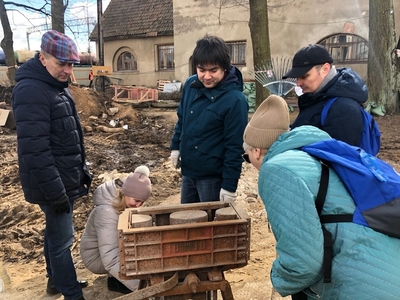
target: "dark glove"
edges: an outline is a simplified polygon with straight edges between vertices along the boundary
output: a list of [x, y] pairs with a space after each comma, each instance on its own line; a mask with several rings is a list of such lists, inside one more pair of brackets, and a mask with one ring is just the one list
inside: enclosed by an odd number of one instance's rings
[[56, 199], [51, 201], [50, 204], [56, 214], [67, 213], [67, 214], [70, 213], [70, 208], [69, 197], [65, 194], [60, 197]]

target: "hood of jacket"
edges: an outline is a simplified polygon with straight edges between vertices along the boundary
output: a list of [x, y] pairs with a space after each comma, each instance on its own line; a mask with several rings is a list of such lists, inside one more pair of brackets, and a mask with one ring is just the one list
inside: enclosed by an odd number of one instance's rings
[[368, 98], [368, 91], [367, 87], [365, 83], [359, 75], [350, 68], [339, 68], [336, 75], [322, 90], [317, 93], [306, 93], [299, 97], [299, 106], [303, 107], [307, 107], [308, 105], [312, 105], [316, 102], [325, 101], [331, 98], [336, 97], [343, 97], [355, 100], [360, 104], [362, 104], [366, 102]]
[[118, 191], [114, 180], [112, 180], [104, 183], [99, 186], [95, 191], [93, 195], [93, 201], [94, 205], [98, 206], [101, 205], [112, 205], [113, 200], [114, 202]]
[[[233, 89], [232, 88], [232, 84], [234, 85], [237, 90], [243, 91], [243, 79], [242, 74], [239, 69], [238, 70], [235, 66], [231, 65], [229, 69], [226, 73], [224, 79], [219, 82], [216, 86], [209, 90], [219, 90], [224, 91]], [[204, 87], [203, 83], [199, 80], [197, 75], [193, 75], [189, 80], [191, 80], [191, 82], [190, 86], [194, 88], [204, 88]]]
[[235, 66], [231, 65], [230, 69], [227, 71], [225, 79], [221, 82], [221, 85], [225, 84], [234, 83], [239, 86], [241, 91], [243, 91], [243, 79], [242, 74]]
[[39, 53], [36, 53], [34, 57], [26, 62], [21, 66], [17, 69], [15, 77], [16, 83], [24, 79], [31, 79], [38, 80], [44, 82], [53, 87], [55, 87], [61, 90], [68, 87], [68, 82], [61, 82], [55, 79], [47, 70], [42, 64], [39, 59]]
[[323, 140], [327, 139], [331, 139], [328, 133], [314, 126], [305, 125], [303, 126], [297, 127], [290, 131], [282, 133], [278, 138], [272, 145], [268, 151], [263, 161], [264, 162], [269, 159], [281, 153], [291, 150], [298, 149], [304, 146]]

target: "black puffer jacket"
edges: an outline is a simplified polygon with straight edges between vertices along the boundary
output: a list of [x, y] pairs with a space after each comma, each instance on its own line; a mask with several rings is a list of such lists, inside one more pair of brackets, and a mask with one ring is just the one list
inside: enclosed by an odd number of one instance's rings
[[21, 182], [25, 197], [28, 202], [39, 204], [47, 204], [65, 194], [72, 200], [87, 194], [91, 181], [91, 176], [87, 169], [85, 161], [85, 151], [83, 141], [83, 134], [76, 108], [68, 89], [68, 83], [62, 83], [53, 78], [43, 66], [37, 56], [25, 63], [17, 70], [16, 77], [17, 84], [13, 90], [12, 101], [13, 111], [17, 124], [19, 170]]
[[[368, 95], [368, 91], [366, 85], [359, 75], [349, 68], [340, 68], [334, 78], [318, 93], [306, 93], [299, 97], [298, 101], [299, 109], [299, 114], [295, 121], [290, 125], [291, 129], [304, 125], [311, 125], [319, 128], [328, 133], [331, 137], [345, 142], [351, 145], [355, 146], [359, 145], [363, 129], [363, 121], [360, 106], [367, 101]], [[325, 125], [321, 126], [321, 113], [326, 102], [330, 99], [335, 97], [339, 98], [333, 103], [325, 120]]]

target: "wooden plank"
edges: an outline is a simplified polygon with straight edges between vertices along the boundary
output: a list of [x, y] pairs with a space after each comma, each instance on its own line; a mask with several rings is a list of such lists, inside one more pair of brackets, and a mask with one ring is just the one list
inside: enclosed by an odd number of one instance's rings
[[166, 83], [171, 83], [171, 81], [169, 80], [158, 80], [157, 82], [158, 90], [162, 92], [164, 89], [165, 82]]
[[[112, 85], [113, 88], [114, 86], [115, 92], [115, 96], [111, 99], [115, 101], [128, 100], [132, 100], [136, 102], [154, 101], [158, 100], [158, 90], [156, 89], [151, 89], [143, 87], [134, 87], [130, 86], [128, 87], [124, 86]], [[119, 98], [120, 95], [125, 92], [127, 92], [128, 96], [127, 98]]]

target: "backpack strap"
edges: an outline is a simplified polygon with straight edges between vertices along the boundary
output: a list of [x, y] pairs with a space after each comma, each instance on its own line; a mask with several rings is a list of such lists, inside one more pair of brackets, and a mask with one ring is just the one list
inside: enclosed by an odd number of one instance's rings
[[327, 192], [329, 181], [329, 163], [330, 162], [316, 158], [320, 161], [322, 167], [321, 171], [321, 175], [320, 184], [315, 203], [320, 220], [322, 224], [328, 223], [351, 222], [353, 221], [353, 214], [333, 214], [321, 215], [322, 210], [325, 200]]
[[353, 216], [352, 214], [332, 215], [325, 215], [321, 216], [322, 211], [326, 197], [329, 183], [329, 162], [319, 159], [321, 166], [321, 174], [319, 190], [318, 191], [315, 202], [317, 211], [320, 218], [321, 223], [323, 232], [324, 240], [324, 253], [323, 257], [324, 275], [324, 283], [331, 283], [332, 259], [332, 249], [333, 245], [332, 234], [327, 230], [323, 224], [325, 223], [348, 222], [352, 222]]
[[[324, 283], [331, 283], [332, 256], [332, 249], [333, 245], [332, 238], [332, 234], [327, 230], [323, 224], [322, 225], [323, 234], [324, 240], [324, 253], [323, 257], [324, 275]], [[315, 203], [318, 214], [321, 220], [321, 214], [322, 210], [325, 200], [327, 192], [329, 181], [329, 167], [326, 161], [320, 160], [322, 168], [321, 171], [321, 175], [320, 184]]]
[[321, 113], [321, 126], [324, 126], [326, 118], [330, 108], [333, 103], [338, 97], [334, 97], [334, 98], [329, 99], [325, 104]]
[[322, 168], [321, 171], [321, 175], [320, 184], [315, 203], [316, 205], [317, 211], [319, 216], [321, 216], [322, 209], [324, 204], [327, 192], [329, 181], [329, 166], [327, 162], [319, 159]]

